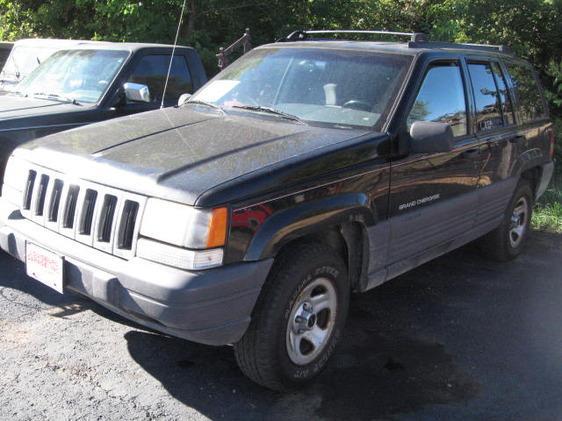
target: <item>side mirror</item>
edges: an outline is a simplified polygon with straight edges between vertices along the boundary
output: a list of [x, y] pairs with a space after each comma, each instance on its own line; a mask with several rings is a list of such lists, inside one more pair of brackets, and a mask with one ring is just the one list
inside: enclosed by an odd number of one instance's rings
[[183, 106], [192, 96], [192, 94], [186, 93], [184, 94], [183, 94], [179, 97], [177, 105], [179, 107]]
[[125, 83], [123, 87], [125, 94], [126, 100], [134, 102], [140, 102], [151, 103], [151, 98], [150, 91], [147, 85], [134, 83]]
[[410, 131], [410, 153], [433, 153], [448, 152], [453, 149], [454, 139], [452, 128], [449, 124], [436, 122], [424, 121], [417, 121], [412, 124]]

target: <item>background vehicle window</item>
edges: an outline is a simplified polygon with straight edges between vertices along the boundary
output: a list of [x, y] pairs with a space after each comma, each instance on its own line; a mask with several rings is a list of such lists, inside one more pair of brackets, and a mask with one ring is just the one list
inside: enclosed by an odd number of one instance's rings
[[546, 112], [545, 107], [538, 84], [532, 69], [520, 65], [508, 64], [508, 69], [513, 83], [513, 87], [518, 100], [519, 107], [522, 123], [526, 123], [545, 116]]
[[510, 125], [515, 123], [512, 102], [510, 98], [505, 78], [498, 64], [496, 63], [492, 63], [492, 68], [496, 81], [499, 93], [502, 106], [502, 111], [504, 120], [504, 124]]
[[431, 66], [426, 75], [420, 90], [408, 118], [408, 129], [416, 121], [430, 121], [448, 123], [451, 125], [455, 136], [467, 135], [466, 101], [463, 82], [459, 65], [457, 64], [444, 64]]
[[503, 120], [501, 112], [501, 104], [493, 73], [490, 64], [472, 63], [468, 65], [473, 87], [476, 106], [476, 118], [478, 131], [483, 131], [492, 130], [499, 127], [503, 127]]
[[129, 54], [127, 51], [100, 50], [84, 49], [86, 50], [74, 50], [60, 51], [54, 54], [22, 81], [18, 84], [16, 89], [26, 95], [42, 97], [58, 97], [62, 100], [69, 101], [73, 100], [86, 103], [96, 103], [107, 89]]
[[[149, 87], [152, 102], [159, 103], [162, 99], [163, 92], [170, 59], [170, 55], [149, 55], [142, 58], [129, 78], [128, 82], [143, 84]], [[165, 101], [176, 102], [183, 93], [193, 93], [193, 88], [191, 78], [184, 56], [175, 56], [173, 62]]]

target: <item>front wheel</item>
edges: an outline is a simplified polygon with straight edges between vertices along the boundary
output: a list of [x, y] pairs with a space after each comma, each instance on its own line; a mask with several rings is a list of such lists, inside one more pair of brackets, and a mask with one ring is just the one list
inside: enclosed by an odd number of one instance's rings
[[533, 205], [533, 200], [534, 196], [530, 184], [526, 181], [522, 181], [518, 186], [505, 214], [503, 222], [498, 228], [487, 235], [481, 241], [481, 247], [487, 256], [499, 261], [508, 261], [517, 257], [523, 250], [529, 236]]
[[350, 290], [346, 267], [340, 256], [329, 247], [322, 244], [304, 244], [296, 247], [283, 255], [277, 260], [267, 281], [254, 311], [251, 324], [244, 337], [234, 348], [237, 361], [242, 371], [252, 380], [268, 388], [275, 390], [288, 390], [305, 383], [320, 373], [333, 353], [344, 326], [348, 311]]

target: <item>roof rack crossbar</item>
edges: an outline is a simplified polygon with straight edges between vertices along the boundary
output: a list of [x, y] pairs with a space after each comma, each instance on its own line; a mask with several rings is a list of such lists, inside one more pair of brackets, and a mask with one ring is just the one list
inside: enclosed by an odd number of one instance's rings
[[503, 45], [480, 44], [470, 43], [455, 43], [435, 41], [428, 41], [416, 42], [412, 41], [407, 45], [411, 48], [439, 48], [462, 49], [474, 50], [489, 51], [496, 51], [507, 54], [513, 54], [513, 52], [509, 46]]
[[378, 30], [300, 30], [292, 33], [285, 38], [281, 40], [286, 42], [295, 41], [302, 41], [308, 39], [310, 35], [329, 35], [348, 34], [371, 35], [380, 35], [403, 36], [410, 37], [410, 42], [427, 42], [427, 36], [425, 33], [411, 32], [401, 32]]

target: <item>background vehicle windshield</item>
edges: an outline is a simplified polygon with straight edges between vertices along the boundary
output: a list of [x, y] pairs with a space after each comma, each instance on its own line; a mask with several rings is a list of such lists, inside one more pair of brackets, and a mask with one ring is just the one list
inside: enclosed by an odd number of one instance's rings
[[307, 122], [346, 126], [381, 127], [386, 111], [401, 85], [411, 59], [409, 56], [392, 55], [388, 54], [314, 49], [279, 48], [277, 49], [258, 49], [246, 55], [220, 74], [195, 95], [192, 100], [208, 102], [226, 108], [243, 106], [266, 107], [294, 115]]
[[99, 50], [68, 50], [55, 53], [18, 85], [17, 91], [23, 94], [31, 96], [49, 96], [86, 103], [97, 103], [106, 90], [127, 57], [129, 52], [123, 51]]

